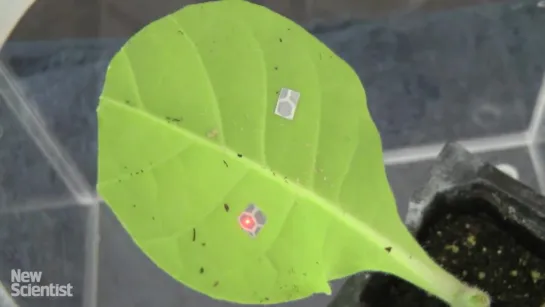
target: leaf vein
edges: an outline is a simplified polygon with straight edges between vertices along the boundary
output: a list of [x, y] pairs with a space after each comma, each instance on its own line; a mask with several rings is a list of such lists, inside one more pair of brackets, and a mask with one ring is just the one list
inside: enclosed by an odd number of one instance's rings
[[[321, 126], [323, 113], [322, 110], [322, 106], [323, 100], [322, 91], [320, 91], [319, 99], [321, 99], [317, 102], [318, 106], [318, 115], [319, 121], [316, 129], [315, 144], [313, 152], [310, 174], [308, 186], [314, 188], [315, 181], [318, 156], [318, 151], [320, 143], [321, 137]], [[315, 69], [315, 73], [318, 74], [319, 69], [315, 62], [312, 59], [311, 62]], [[318, 86], [321, 90], [321, 82], [320, 78], [317, 78]]]
[[179, 30], [183, 31], [185, 34], [184, 36], [188, 41], [197, 55], [197, 58], [202, 67], [205, 74], [205, 78], [213, 96], [213, 102], [212, 104], [214, 108], [213, 112], [217, 122], [218, 126], [220, 132], [217, 138], [221, 144], [226, 144], [225, 135], [225, 131], [223, 127], [223, 122], [221, 109], [219, 105], [218, 98], [217, 94], [215, 90], [211, 79], [210, 74], [200, 53], [195, 43], [191, 38], [189, 34], [184, 29], [174, 16], [168, 14], [167, 18], [173, 22], [177, 26]]
[[336, 200], [337, 200], [339, 204], [343, 204], [340, 200], [343, 187], [345, 184], [348, 177], [348, 175], [351, 169], [351, 165], [352, 165], [354, 161], [359, 148], [361, 144], [359, 140], [360, 134], [359, 129], [361, 124], [359, 118], [358, 121], [357, 136], [356, 138], [358, 141], [357, 145], [354, 148], [351, 154], [347, 164], [346, 169], [343, 173], [340, 178], [341, 181], [338, 188]]
[[139, 102], [140, 107], [144, 110], [146, 110], [145, 104], [142, 98], [136, 77], [134, 71], [132, 60], [127, 52], [126, 47], [123, 47], [121, 50], [123, 55], [126, 57], [129, 71], [129, 73], [133, 82], [134, 90]]
[[242, 19], [230, 19], [234, 22], [242, 22], [248, 28], [250, 33], [252, 37], [257, 43], [258, 47], [261, 57], [261, 64], [263, 64], [264, 98], [263, 96], [264, 102], [264, 117], [262, 123], [261, 138], [261, 142], [260, 142], [262, 157], [264, 165], [268, 166], [266, 148], [266, 141], [265, 143], [266, 138], [267, 118], [267, 114], [270, 110], [267, 109], [268, 104], [267, 103], [267, 95], [269, 90], [268, 83], [268, 76], [266, 68], [265, 53], [257, 36], [248, 23]]

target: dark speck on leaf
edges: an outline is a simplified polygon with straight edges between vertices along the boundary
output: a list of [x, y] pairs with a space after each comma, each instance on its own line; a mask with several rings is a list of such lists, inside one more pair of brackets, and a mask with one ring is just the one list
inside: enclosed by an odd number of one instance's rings
[[213, 287], [217, 287], [219, 285], [219, 281], [215, 281], [213, 285]]
[[201, 275], [202, 274], [204, 273], [204, 269], [202, 266], [199, 271]]
[[226, 210], [224, 211], [229, 212], [230, 207], [229, 206], [226, 202], [224, 205], [224, 208]]
[[291, 28], [287, 28], [288, 31], [291, 31]]
[[178, 31], [179, 34], [184, 35], [183, 31], [179, 30]]
[[152, 216], [152, 220], [155, 220], [155, 217]]
[[385, 250], [386, 252], [390, 253], [392, 249], [392, 247], [386, 247]]
[[236, 155], [240, 158], [244, 157], [243, 156], [243, 155], [239, 153], [239, 154]]
[[206, 246], [206, 243], [204, 242], [200, 244], [204, 247]]
[[196, 240], [196, 230], [197, 229], [193, 228], [193, 232], [192, 241], [195, 242]]
[[279, 38], [279, 42], [282, 43], [283, 42], [282, 38]]
[[165, 119], [169, 122], [181, 122], [182, 120], [182, 118], [175, 118], [169, 117], [165, 117]]
[[126, 105], [127, 104], [130, 104], [130, 100], [125, 100]]
[[227, 167], [229, 167], [227, 162], [224, 160], [223, 161], [224, 165]]
[[276, 66], [275, 65], [274, 70], [278, 70], [278, 67]]
[[137, 207], [135, 206], [137, 205], [133, 204], [133, 208]]

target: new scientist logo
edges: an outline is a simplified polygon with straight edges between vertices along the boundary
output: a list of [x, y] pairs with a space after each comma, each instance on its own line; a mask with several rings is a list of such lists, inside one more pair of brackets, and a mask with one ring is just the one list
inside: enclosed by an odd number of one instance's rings
[[72, 291], [73, 287], [70, 283], [66, 284], [56, 284], [52, 283], [45, 285], [41, 283], [42, 276], [42, 272], [36, 271], [23, 271], [19, 269], [15, 270], [11, 270], [11, 295], [14, 297], [72, 297], [73, 295]]

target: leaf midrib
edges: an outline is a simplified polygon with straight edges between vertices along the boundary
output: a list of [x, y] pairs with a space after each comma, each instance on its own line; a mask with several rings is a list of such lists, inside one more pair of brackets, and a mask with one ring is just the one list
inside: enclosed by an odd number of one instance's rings
[[[235, 163], [243, 163], [247, 164], [248, 168], [260, 174], [270, 180], [284, 185], [286, 189], [290, 189], [292, 193], [298, 197], [303, 197], [309, 199], [341, 222], [359, 233], [366, 238], [376, 238], [386, 244], [390, 241], [365, 223], [361, 221], [342, 209], [339, 203], [326, 199], [305, 187], [298, 184], [288, 179], [287, 185], [283, 176], [274, 176], [262, 166], [251, 159], [246, 158], [244, 159], [237, 159]], [[157, 121], [168, 129], [172, 129], [182, 137], [188, 139], [198, 146], [204, 147], [210, 150], [227, 154], [237, 158], [237, 153], [226, 146], [215, 143], [210, 140], [181, 127], [172, 125], [161, 118], [157, 116], [127, 105], [115, 99], [105, 96], [101, 96], [101, 103], [113, 103], [129, 112], [135, 112], [142, 116], [146, 117], [153, 121]], [[116, 184], [120, 178], [119, 177], [103, 182], [96, 183], [103, 187]], [[159, 165], [172, 159], [172, 156], [159, 163], [154, 163], [153, 166], [147, 168], [147, 170], [152, 170]]]

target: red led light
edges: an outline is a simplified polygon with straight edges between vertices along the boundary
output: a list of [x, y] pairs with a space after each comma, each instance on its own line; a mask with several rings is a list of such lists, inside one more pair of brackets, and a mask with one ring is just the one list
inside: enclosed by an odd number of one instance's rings
[[250, 215], [243, 215], [240, 219], [240, 226], [246, 230], [251, 230], [255, 227], [256, 223], [254, 218]]

